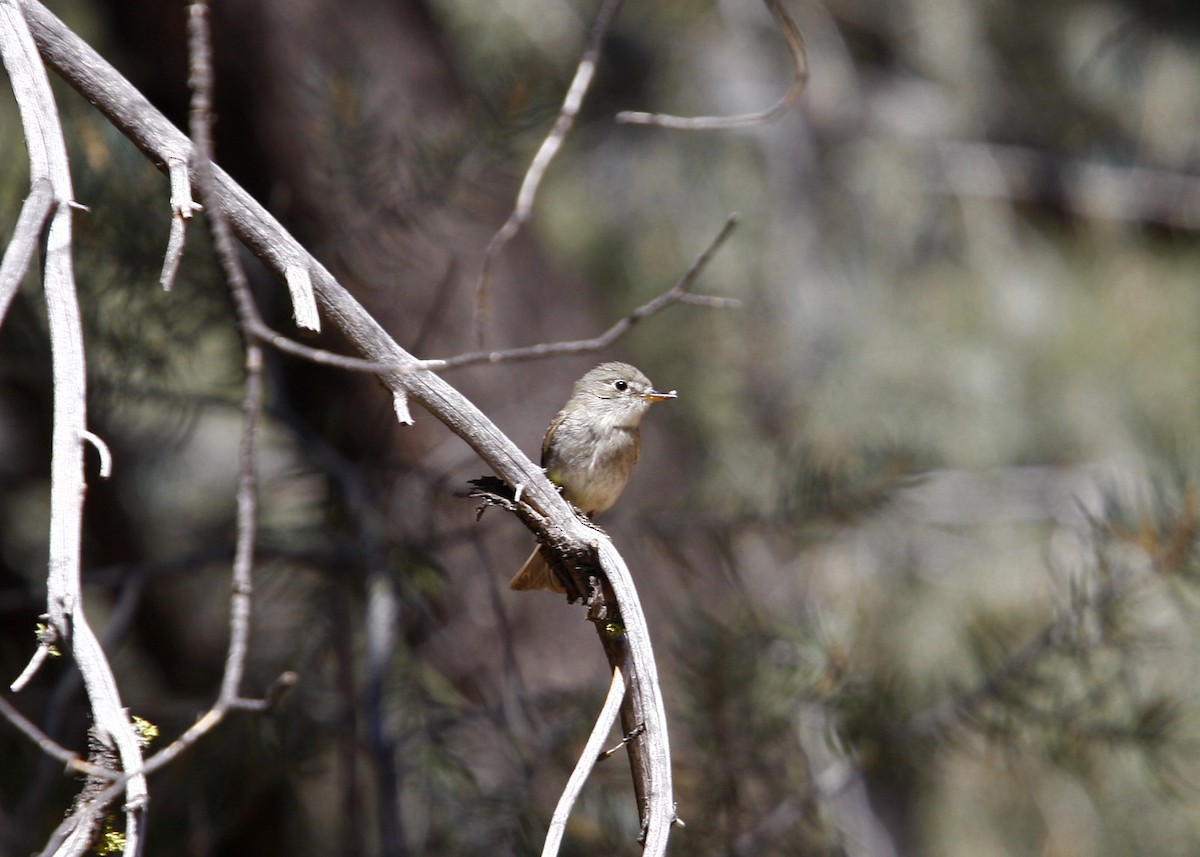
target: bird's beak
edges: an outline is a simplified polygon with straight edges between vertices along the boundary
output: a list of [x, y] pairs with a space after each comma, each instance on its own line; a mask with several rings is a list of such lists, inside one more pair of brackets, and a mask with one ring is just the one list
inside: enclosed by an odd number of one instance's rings
[[642, 394], [641, 398], [652, 403], [677, 398], [677, 392], [673, 390], [668, 392], [662, 392], [654, 390], [650, 390], [649, 392]]

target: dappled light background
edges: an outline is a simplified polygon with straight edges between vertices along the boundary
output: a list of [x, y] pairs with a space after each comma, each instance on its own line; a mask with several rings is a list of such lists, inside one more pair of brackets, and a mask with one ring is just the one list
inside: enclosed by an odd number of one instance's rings
[[[553, 121], [596, 10], [591, 2], [231, 0], [216, 3], [217, 156], [414, 354], [435, 357], [488, 348], [591, 336], [673, 284], [734, 211], [741, 223], [693, 289], [742, 301], [740, 310], [677, 306], [644, 320], [604, 355], [464, 369], [447, 375], [531, 455], [574, 379], [603, 358], [629, 360], [680, 399], [653, 409], [643, 424], [643, 457], [621, 502], [600, 520], [629, 562], [650, 618], [671, 727], [682, 854], [1195, 854], [1200, 845], [1196, 763], [1196, 488], [1200, 379], [1200, 14], [1189, 2], [788, 2], [807, 43], [810, 85], [794, 110], [762, 128], [692, 133], [615, 124], [620, 109], [730, 115], [768, 107], [791, 82], [790, 58], [766, 6], [745, 0], [623, 4], [579, 121], [547, 175], [532, 220], [498, 260], [482, 319], [475, 290], [484, 247], [511, 209], [522, 174]], [[608, 670], [582, 610], [546, 593], [511, 594], [506, 585], [533, 543], [514, 518], [454, 496], [482, 467], [466, 447], [426, 413], [401, 430], [377, 382], [271, 355], [250, 695], [290, 668], [302, 679], [271, 716], [239, 715], [152, 781], [149, 854], [533, 854], [603, 696]], [[130, 709], [175, 736], [215, 697], [224, 651], [242, 360], [233, 314], [199, 228], [172, 294], [156, 287], [168, 227], [168, 182], [76, 95], [59, 86], [78, 200], [76, 257], [88, 343], [92, 422], [115, 451], [113, 480], [90, 479], [84, 577]], [[0, 328], [0, 660], [9, 682], [32, 654], [37, 616], [44, 611], [50, 381], [41, 291], [31, 275]], [[179, 124], [187, 117], [184, 9], [172, 3], [92, 1], [50, 5]], [[0, 854], [36, 851], [69, 802], [74, 785], [9, 727], [1, 728]], [[620, 753], [597, 768], [568, 831], [564, 854], [636, 854], [638, 828], [628, 769]], [[81, 696], [68, 664], [55, 664], [13, 702], [67, 746], [84, 747]], [[0, 94], [0, 232], [7, 240], [29, 184], [20, 126], [7, 87]], [[252, 267], [259, 303], [276, 328], [295, 335], [282, 286]]]

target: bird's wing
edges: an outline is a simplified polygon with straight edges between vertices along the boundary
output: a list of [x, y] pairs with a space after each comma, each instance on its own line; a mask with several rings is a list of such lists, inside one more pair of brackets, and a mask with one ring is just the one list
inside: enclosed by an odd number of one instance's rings
[[564, 410], [558, 413], [551, 422], [547, 429], [543, 439], [540, 464], [545, 469], [548, 465], [547, 459], [549, 454], [551, 441], [556, 431], [566, 417], [566, 411]]

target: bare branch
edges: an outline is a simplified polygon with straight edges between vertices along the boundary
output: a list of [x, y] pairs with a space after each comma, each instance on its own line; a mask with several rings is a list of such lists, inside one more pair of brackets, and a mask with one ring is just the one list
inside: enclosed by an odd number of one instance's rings
[[[265, 327], [257, 317], [245, 275], [238, 262], [229, 227], [218, 207], [209, 208], [208, 221], [217, 253], [235, 297], [246, 348], [246, 383], [242, 405], [244, 424], [241, 447], [237, 493], [237, 521], [230, 614], [230, 638], [220, 692], [214, 705], [178, 738], [139, 767], [136, 772], [140, 777], [168, 764], [220, 723], [230, 710], [268, 711], [298, 679], [295, 673], [285, 672], [274, 682], [263, 700], [245, 699], [239, 693], [248, 649], [253, 563], [257, 516], [256, 432], [262, 397], [262, 353], [255, 325]], [[214, 191], [210, 151], [211, 58], [207, 22], [207, 7], [204, 0], [197, 0], [189, 6], [189, 43], [193, 91], [192, 124], [199, 167], [194, 172], [198, 189], [205, 198]], [[90, 817], [77, 813], [82, 817], [65, 821], [51, 838], [67, 840]], [[86, 809], [100, 808], [117, 794], [116, 788], [108, 788], [95, 797]]]
[[597, 762], [606, 760], [628, 745], [629, 742], [637, 737], [641, 734], [643, 728], [639, 727], [632, 732], [623, 736], [620, 742], [612, 747], [602, 752], [597, 759]]
[[[142, 765], [141, 749], [134, 728], [125, 714], [116, 682], [104, 652], [83, 611], [80, 562], [83, 499], [85, 494], [83, 440], [86, 435], [86, 378], [82, 327], [75, 286], [71, 249], [72, 234], [71, 209], [72, 187], [65, 142], [51, 88], [20, 2], [0, 0], [0, 54], [10, 77], [25, 133], [33, 182], [47, 181], [57, 202], [47, 233], [44, 282], [52, 352], [54, 418], [52, 437], [50, 535], [47, 589], [49, 619], [60, 639], [69, 643], [85, 685], [99, 741], [116, 748], [125, 771], [137, 771]], [[141, 824], [148, 797], [145, 776], [132, 776], [125, 785], [127, 853], [137, 855], [141, 840]], [[88, 843], [78, 842], [66, 853], [77, 854]]]
[[182, 216], [176, 214], [171, 217], [167, 248], [164, 254], [163, 267], [160, 276], [160, 285], [165, 292], [170, 292], [173, 287], [186, 244], [186, 222]]
[[[258, 421], [261, 413], [263, 356], [259, 340], [249, 331], [258, 318], [257, 310], [224, 213], [219, 206], [209, 204], [206, 218], [216, 252], [233, 297], [244, 341], [245, 384], [242, 407], [243, 423], [237, 484], [236, 542], [232, 570], [230, 614], [230, 636], [221, 688], [215, 708], [222, 711], [240, 698], [240, 686], [248, 653], [253, 584], [252, 575], [258, 516], [257, 491], [258, 476], [256, 450]], [[190, 127], [195, 153], [194, 175], [202, 198], [207, 204], [214, 192], [211, 133], [212, 74], [210, 33], [207, 0], [193, 0], [188, 9], [189, 82], [192, 88]]]
[[192, 197], [188, 166], [186, 162], [179, 158], [171, 158], [168, 162], [168, 174], [171, 192], [170, 203], [173, 215], [188, 221], [197, 213], [203, 210], [203, 205], [195, 201]]
[[282, 352], [319, 364], [356, 372], [365, 372], [375, 374], [400, 374], [417, 371], [437, 371], [444, 368], [445, 361], [437, 359], [415, 361], [402, 365], [362, 359], [338, 354], [329, 351], [308, 346], [291, 339], [275, 331], [256, 317], [248, 322], [247, 331], [250, 335]]
[[600, 756], [600, 750], [616, 719], [625, 693], [625, 680], [620, 667], [614, 669], [608, 693], [596, 722], [577, 763], [559, 800], [552, 818], [542, 852], [542, 857], [553, 857], [558, 853], [571, 810], [587, 779]]
[[476, 289], [476, 343], [482, 343], [482, 329], [488, 312], [489, 290], [492, 268], [498, 255], [531, 216], [537, 192], [544, 175], [572, 127], [593, 77], [607, 31], [622, 0], [603, 0], [555, 123], [534, 157], [519, 189], [514, 209], [505, 222], [489, 242], [484, 255]]
[[[541, 502], [529, 502], [541, 495], [542, 485], [535, 482], [524, 487], [525, 500], [514, 500], [512, 486], [522, 484], [507, 477], [503, 481], [490, 476], [471, 481], [476, 488], [465, 495], [483, 500], [485, 505], [499, 505], [515, 513], [550, 549], [546, 556], [575, 597], [587, 598], [589, 621], [593, 622], [611, 668], [625, 674], [628, 689], [619, 707], [642, 829], [643, 855], [663, 855], [671, 827], [681, 823], [676, 815], [673, 797], [669, 745], [660, 687], [645, 618], [629, 572], [610, 539], [583, 518], [574, 514], [566, 521], [554, 511], [543, 515]], [[582, 541], [572, 531], [577, 527], [594, 537]]]
[[643, 855], [665, 854], [670, 829], [679, 822], [674, 804], [670, 753], [665, 714], [655, 660], [651, 650], [648, 626], [630, 574], [611, 540], [595, 541], [596, 554], [615, 608], [604, 615], [593, 614], [593, 620], [611, 666], [615, 669], [623, 663], [628, 680], [628, 691], [621, 705], [622, 725], [629, 739], [625, 745], [628, 751], [642, 828]]
[[52, 739], [36, 725], [30, 721], [5, 699], [0, 696], [0, 714], [31, 740], [46, 754], [60, 761], [67, 767], [82, 774], [105, 779], [113, 780], [121, 776], [117, 772], [91, 764], [75, 753], [67, 749]]
[[299, 680], [299, 674], [292, 671], [284, 671], [271, 684], [262, 698], [255, 699], [240, 697], [229, 701], [229, 709], [261, 713], [267, 713], [273, 710], [285, 693], [297, 684]]
[[[125, 788], [128, 777], [122, 775], [116, 782], [91, 794], [86, 802], [74, 808], [63, 820], [48, 839], [47, 845], [37, 857], [61, 857], [68, 854], [74, 855], [86, 853], [91, 847], [93, 834], [98, 817], [121, 793]], [[135, 853], [127, 848], [125, 854], [133, 855]], [[126, 846], [130, 845], [127, 837]]]
[[[562, 548], [599, 557], [624, 623], [623, 644], [629, 651], [626, 670], [632, 712], [646, 730], [629, 746], [637, 747], [642, 761], [633, 769], [643, 800], [638, 802], [646, 833], [644, 854], [663, 855], [675, 817], [665, 714], [647, 626], [630, 573], [606, 534], [578, 518], [540, 469], [472, 403], [435, 374], [422, 370], [387, 374], [381, 378], [394, 395], [401, 394], [417, 402], [459, 436], [509, 485], [523, 485], [521, 503]], [[204, 199], [209, 208], [220, 207], [235, 234], [251, 251], [282, 276], [289, 264], [305, 264], [311, 274], [318, 304], [323, 313], [367, 359], [411, 368], [418, 362], [390, 338], [380, 325], [257, 201], [215, 166], [213, 195]], [[157, 163], [164, 164], [168, 155], [188, 152], [188, 140], [100, 57], [35, 0], [24, 0], [32, 27], [45, 60]]]
[[609, 346], [639, 321], [664, 309], [673, 303], [685, 303], [713, 308], [734, 308], [740, 306], [740, 302], [732, 298], [695, 295], [688, 290], [737, 225], [739, 216], [731, 214], [717, 235], [673, 286], [621, 319], [600, 335], [588, 339], [539, 344], [509, 349], [471, 352], [444, 359], [435, 369], [442, 371], [485, 363], [517, 362], [567, 354], [575, 354], [599, 351]]
[[758, 112], [724, 117], [716, 116], [685, 118], [665, 114], [628, 111], [619, 113], [616, 117], [617, 123], [626, 124], [651, 125], [678, 130], [719, 130], [750, 127], [768, 123], [781, 117], [798, 99], [807, 85], [808, 77], [807, 53], [802, 34], [783, 6], [781, 0], [764, 0], [782, 32], [793, 60], [794, 72], [793, 82], [782, 98], [769, 108]]
[[263, 713], [268, 712], [276, 705], [283, 694], [297, 683], [299, 678], [295, 672], [287, 671], [276, 678], [261, 700], [238, 698], [220, 701], [198, 718], [196, 722], [170, 744], [147, 759], [142, 769], [143, 773], [150, 774], [166, 766], [222, 722], [228, 711], [243, 710]]
[[160, 279], [160, 283], [164, 291], [171, 291], [184, 250], [186, 242], [186, 224], [202, 206], [195, 202], [192, 197], [187, 165], [183, 159], [171, 158], [168, 162], [168, 172], [171, 190], [170, 202], [172, 214], [167, 250], [164, 255], [164, 262]]
[[[379, 374], [394, 373], [408, 373], [426, 370], [440, 372], [486, 363], [492, 364], [541, 359], [556, 356], [600, 351], [609, 346], [627, 332], [635, 323], [676, 303], [719, 309], [740, 308], [741, 302], [736, 298], [692, 294], [690, 288], [739, 223], [738, 214], [731, 214], [718, 233], [673, 286], [621, 319], [602, 334], [588, 339], [539, 344], [523, 347], [471, 352], [447, 358], [416, 361], [400, 366], [343, 356], [319, 349], [311, 348], [279, 334], [257, 318], [250, 322], [249, 329], [254, 336], [284, 352], [318, 363], [354, 371], [365, 371]], [[406, 424], [412, 423], [406, 405], [400, 404], [396, 408], [399, 421]]]
[[[140, 770], [130, 773], [116, 773], [80, 760], [78, 765], [68, 762], [71, 766], [92, 777], [115, 780], [112, 784], [91, 796], [87, 805], [68, 815], [50, 837], [41, 857], [62, 853], [60, 849], [82, 830], [89, 828], [95, 816], [104, 810], [121, 793], [130, 777], [147, 775], [164, 767], [184, 752], [221, 721], [226, 710], [269, 711], [284, 693], [298, 681], [297, 675], [290, 671], [279, 675], [263, 700], [236, 700], [221, 712], [211, 709], [199, 718], [196, 723], [170, 745], [148, 758]], [[34, 733], [30, 736], [36, 740], [37, 727], [29, 724]]]
[[[20, 692], [34, 676], [46, 660], [56, 651], [52, 648], [55, 643], [43, 640], [39, 645], [30, 661], [20, 674], [10, 685], [10, 690], [14, 692]], [[52, 635], [57, 639], [57, 634]]]
[[15, 295], [33, 257], [43, 228], [56, 206], [50, 181], [44, 177], [34, 179], [29, 193], [24, 202], [13, 235], [0, 262], [0, 323], [2, 323], [12, 299]]

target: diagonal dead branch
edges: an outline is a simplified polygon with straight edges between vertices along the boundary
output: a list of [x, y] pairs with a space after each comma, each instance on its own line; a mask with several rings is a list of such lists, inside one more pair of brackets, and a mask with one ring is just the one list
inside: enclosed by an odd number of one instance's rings
[[624, 124], [650, 125], [678, 130], [720, 130], [750, 127], [771, 122], [781, 117], [798, 99], [807, 85], [808, 73], [807, 53], [802, 34], [779, 0], [764, 0], [782, 32], [792, 58], [794, 70], [793, 82], [782, 98], [770, 107], [762, 111], [731, 116], [713, 116], [686, 118], [667, 114], [626, 111], [616, 115], [616, 122]]
[[530, 218], [538, 189], [546, 172], [571, 129], [593, 78], [606, 34], [622, 0], [602, 0], [583, 52], [555, 123], [534, 157], [521, 184], [513, 211], [489, 242], [484, 255], [476, 288], [476, 345], [482, 343], [484, 325], [488, 311], [490, 281], [493, 266], [500, 252]]
[[318, 364], [350, 371], [377, 374], [399, 374], [416, 371], [437, 371], [444, 368], [445, 361], [437, 359], [412, 361], [403, 365], [352, 357], [305, 345], [289, 338], [269, 327], [257, 316], [247, 321], [246, 333], [284, 353]]
[[56, 742], [34, 723], [30, 721], [5, 699], [0, 696], [0, 714], [35, 744], [47, 755], [62, 762], [67, 768], [88, 776], [113, 781], [122, 775], [115, 771], [92, 764], [82, 758], [76, 753]]
[[[86, 489], [83, 446], [86, 433], [86, 374], [82, 326], [76, 293], [72, 254], [71, 180], [65, 140], [47, 75], [39, 57], [22, 2], [0, 0], [0, 51], [12, 85], [26, 138], [33, 183], [47, 182], [56, 201], [47, 232], [43, 281], [50, 333], [53, 380], [53, 413], [48, 584], [48, 618], [59, 639], [69, 644], [84, 683], [98, 740], [119, 755], [121, 765], [129, 772], [141, 769], [141, 747], [124, 709], [111, 666], [84, 613], [80, 569], [83, 500]], [[148, 794], [144, 775], [131, 776], [124, 785], [126, 834], [129, 853], [137, 856], [142, 838], [142, 825]], [[80, 854], [88, 845], [81, 836], [63, 854]]]
[[[667, 724], [648, 628], [629, 570], [606, 534], [578, 519], [541, 470], [471, 402], [433, 372], [418, 370], [384, 375], [381, 379], [394, 395], [412, 398], [459, 436], [509, 485], [523, 485], [522, 502], [543, 517], [578, 553], [598, 556], [600, 569], [611, 586], [624, 628], [621, 645], [629, 652], [622, 660], [628, 683], [629, 711], [646, 730], [628, 745], [644, 825], [644, 855], [663, 855], [675, 816]], [[411, 368], [418, 362], [390, 338], [380, 325], [260, 204], [215, 166], [213, 194], [205, 203], [220, 208], [239, 240], [282, 277], [289, 264], [307, 265], [321, 311], [367, 359]], [[169, 155], [186, 155], [190, 148], [188, 140], [100, 57], [35, 0], [24, 0], [31, 25], [44, 59], [89, 100], [157, 164], [163, 165]]]

